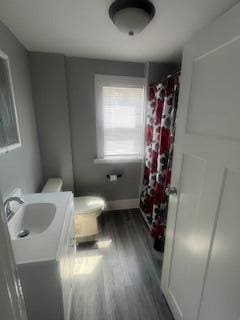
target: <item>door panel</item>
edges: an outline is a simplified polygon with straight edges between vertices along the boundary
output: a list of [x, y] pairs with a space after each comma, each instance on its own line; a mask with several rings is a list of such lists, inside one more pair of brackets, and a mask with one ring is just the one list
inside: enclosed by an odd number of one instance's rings
[[240, 48], [240, 39], [238, 38], [229, 43], [226, 43], [221, 47], [204, 54], [203, 56], [196, 58], [193, 62], [192, 76], [189, 109], [188, 114], [187, 131], [190, 133], [195, 133], [220, 137], [240, 139], [240, 130], [238, 129], [240, 116], [239, 96], [235, 93], [239, 91], [239, 69], [235, 66], [239, 64]]
[[240, 234], [239, 230], [240, 222], [240, 217], [239, 210], [235, 210], [240, 207], [240, 199], [239, 195], [240, 185], [240, 172], [233, 171], [228, 169], [225, 173], [224, 181], [224, 185], [216, 221], [216, 232], [214, 238], [209, 265], [207, 273], [206, 282], [203, 295], [203, 299], [200, 311], [200, 320], [210, 319], [213, 320], [235, 320], [240, 318], [240, 308], [239, 299], [240, 279], [239, 275], [240, 265], [240, 257], [239, 252]]
[[[178, 211], [178, 215], [176, 223], [176, 231], [174, 236], [173, 251], [174, 253], [172, 261], [171, 272], [168, 286], [171, 293], [177, 303], [180, 310], [184, 309], [189, 302], [189, 295], [191, 298], [191, 305], [193, 305], [193, 296], [195, 292], [189, 293], [182, 290], [186, 285], [193, 277], [195, 282], [201, 283], [201, 273], [198, 272], [198, 254], [201, 254], [201, 243], [199, 244], [200, 239], [199, 228], [199, 224], [201, 224], [201, 216], [199, 210], [199, 203], [201, 194], [205, 164], [205, 160], [189, 155], [184, 155], [183, 157], [181, 187], [181, 193], [179, 197]], [[188, 263], [186, 266], [185, 262], [188, 258]], [[191, 291], [190, 285], [187, 289]]]
[[240, 5], [237, 5], [205, 29], [185, 47], [183, 57], [175, 144], [172, 179], [171, 184], [178, 188], [178, 197], [170, 196], [166, 236], [166, 240], [162, 276], [162, 290], [176, 319], [189, 320], [227, 319], [234, 320], [239, 320], [239, 308], [237, 300], [240, 289], [239, 272], [240, 268], [239, 249], [237, 248], [240, 238], [237, 228], [240, 224], [239, 206], [240, 192], [240, 125], [240, 102], [239, 98], [240, 86], [239, 82], [240, 68], [239, 58], [240, 54]]

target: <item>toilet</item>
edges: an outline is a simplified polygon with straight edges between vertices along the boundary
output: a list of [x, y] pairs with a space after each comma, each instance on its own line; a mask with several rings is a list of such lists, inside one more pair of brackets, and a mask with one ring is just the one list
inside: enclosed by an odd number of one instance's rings
[[[74, 219], [76, 243], [91, 241], [96, 240], [96, 235], [101, 231], [101, 227], [99, 222], [99, 218], [101, 214], [105, 207], [105, 202], [102, 198], [94, 196], [85, 196], [81, 197], [74, 197], [74, 205], [75, 215]], [[63, 183], [62, 179], [58, 178], [49, 178], [42, 191], [42, 193], [61, 192], [62, 190]]]

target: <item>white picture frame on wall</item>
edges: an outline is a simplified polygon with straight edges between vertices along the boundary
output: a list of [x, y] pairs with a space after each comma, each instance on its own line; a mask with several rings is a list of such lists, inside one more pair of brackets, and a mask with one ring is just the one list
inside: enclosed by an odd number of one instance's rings
[[10, 66], [9, 58], [5, 53], [0, 50], [0, 153], [5, 153], [15, 149], [21, 147], [21, 142], [19, 126], [18, 117], [17, 112], [13, 85]]

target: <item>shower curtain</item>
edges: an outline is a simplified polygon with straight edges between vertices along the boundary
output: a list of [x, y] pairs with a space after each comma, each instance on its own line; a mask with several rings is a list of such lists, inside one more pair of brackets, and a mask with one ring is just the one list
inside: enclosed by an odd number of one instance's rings
[[168, 198], [165, 193], [166, 188], [170, 185], [172, 162], [173, 148], [175, 128], [175, 119], [176, 115], [179, 86], [179, 73], [169, 77], [164, 81], [149, 87], [147, 113], [146, 135], [145, 144], [145, 159], [144, 176], [142, 190], [140, 198], [140, 207], [147, 223], [149, 225], [152, 235], [155, 240], [155, 248], [161, 251], [163, 250], [164, 243], [167, 212]]

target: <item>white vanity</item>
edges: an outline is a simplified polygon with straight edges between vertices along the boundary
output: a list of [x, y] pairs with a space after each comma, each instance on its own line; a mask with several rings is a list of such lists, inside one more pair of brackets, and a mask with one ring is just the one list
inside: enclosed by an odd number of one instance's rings
[[[44, 193], [23, 195], [24, 204], [19, 206], [15, 214], [8, 223], [15, 257], [19, 272], [29, 319], [34, 320], [68, 320], [70, 316], [71, 299], [73, 283], [74, 262], [76, 251], [74, 235], [73, 220], [74, 209], [73, 200], [73, 196], [71, 192], [58, 192], [56, 193]], [[21, 230], [25, 230], [27, 235], [21, 238], [19, 234]]]

